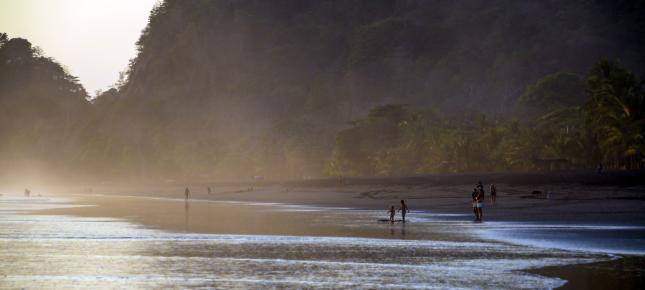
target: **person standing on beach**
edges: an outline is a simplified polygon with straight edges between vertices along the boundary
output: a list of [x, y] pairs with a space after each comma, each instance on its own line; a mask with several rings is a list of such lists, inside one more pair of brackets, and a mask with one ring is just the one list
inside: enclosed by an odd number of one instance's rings
[[388, 212], [389, 216], [389, 221], [392, 223], [394, 223], [395, 214], [396, 212], [395, 207], [396, 206], [392, 205]]
[[494, 184], [491, 184], [490, 188], [491, 198], [492, 203], [495, 203], [496, 199], [496, 188]]
[[478, 192], [477, 199], [478, 216], [478, 220], [481, 221], [482, 221], [483, 217], [483, 210], [485, 198], [485, 193], [482, 186]]
[[30, 197], [30, 190], [26, 188], [25, 188], [24, 192], [24, 196], [26, 197]]
[[401, 211], [402, 216], [402, 220], [405, 224], [405, 217], [407, 212], [408, 214], [409, 210], [409, 209], [405, 203], [404, 200], [401, 200], [401, 206], [399, 210], [400, 211]]
[[186, 187], [185, 190], [185, 200], [188, 200], [190, 196], [190, 191], [188, 187]]
[[477, 202], [479, 191], [477, 187], [473, 189], [472, 196], [472, 202], [473, 210], [475, 217], [475, 221], [479, 221], [479, 217], [478, 202]]
[[211, 186], [207, 187], [207, 191], [208, 195], [211, 195], [212, 193], [211, 187], [209, 187]]

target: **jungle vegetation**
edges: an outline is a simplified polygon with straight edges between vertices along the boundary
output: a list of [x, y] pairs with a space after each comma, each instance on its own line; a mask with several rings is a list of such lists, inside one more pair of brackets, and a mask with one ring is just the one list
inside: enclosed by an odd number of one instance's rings
[[602, 162], [607, 168], [628, 169], [643, 167], [643, 82], [636, 76], [645, 72], [644, 6], [641, 1], [449, 1], [371, 0], [328, 1], [300, 0], [187, 1], [167, 0], [155, 6], [137, 44], [138, 51], [114, 87], [90, 96], [66, 69], [24, 39], [0, 35], [0, 176], [8, 180], [13, 175], [146, 179], [234, 179], [262, 176], [269, 178], [301, 178], [309, 176], [396, 175], [494, 170], [529, 170], [593, 168]]

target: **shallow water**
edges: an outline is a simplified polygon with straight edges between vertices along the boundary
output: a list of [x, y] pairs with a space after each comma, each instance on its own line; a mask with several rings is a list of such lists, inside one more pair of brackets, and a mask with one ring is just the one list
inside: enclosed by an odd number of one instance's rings
[[[409, 224], [378, 224], [373, 221], [384, 213], [373, 211], [347, 210], [340, 213], [322, 208], [262, 204], [269, 210], [279, 212], [292, 210], [300, 214], [314, 214], [326, 220], [337, 216], [341, 227], [364, 227], [393, 232], [391, 238], [302, 236], [283, 235], [198, 234], [151, 229], [119, 219], [78, 217], [55, 215], [25, 215], [26, 210], [71, 206], [68, 199], [25, 199], [0, 197], [0, 288], [74, 288], [78, 289], [195, 287], [236, 288], [394, 288], [439, 288], [550, 289], [563, 285], [565, 280], [531, 274], [519, 270], [548, 266], [592, 262], [610, 258], [606, 255], [567, 251], [514, 244], [479, 238], [484, 227], [464, 221], [434, 221], [425, 213], [411, 214]], [[407, 228], [413, 235], [400, 235]], [[456, 231], [463, 235], [448, 235]]]

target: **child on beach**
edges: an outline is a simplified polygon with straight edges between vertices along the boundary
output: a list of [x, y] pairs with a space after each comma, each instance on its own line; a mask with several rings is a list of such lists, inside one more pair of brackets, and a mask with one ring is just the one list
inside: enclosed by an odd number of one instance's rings
[[396, 211], [394, 205], [392, 205], [388, 212], [389, 216], [389, 220], [392, 224], [394, 221]]

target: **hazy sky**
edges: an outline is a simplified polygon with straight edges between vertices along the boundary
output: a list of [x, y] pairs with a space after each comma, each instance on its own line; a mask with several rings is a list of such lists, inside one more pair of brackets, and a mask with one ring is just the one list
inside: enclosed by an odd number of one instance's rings
[[135, 56], [135, 43], [148, 20], [149, 12], [158, 0], [0, 0], [0, 32], [7, 32], [11, 38], [20, 37], [28, 39], [32, 44], [41, 48], [46, 56], [52, 57], [67, 68], [71, 74], [77, 76], [90, 94], [94, 95], [94, 90], [107, 88], [118, 80], [119, 72], [125, 69], [129, 60]]

